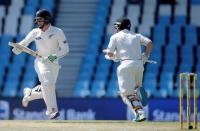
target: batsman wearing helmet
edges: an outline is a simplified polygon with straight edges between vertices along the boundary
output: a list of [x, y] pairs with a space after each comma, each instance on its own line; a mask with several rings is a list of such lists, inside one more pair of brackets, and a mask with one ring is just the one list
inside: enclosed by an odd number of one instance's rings
[[[48, 115], [50, 119], [54, 119], [58, 117], [60, 115], [58, 109], [57, 105], [55, 87], [60, 67], [59, 63], [59, 59], [65, 56], [69, 51], [69, 49], [67, 41], [63, 31], [60, 29], [56, 27], [51, 25], [52, 18], [50, 12], [46, 10], [43, 9], [36, 12], [35, 22], [38, 26], [38, 28], [36, 28], [29, 32], [27, 36], [18, 44], [20, 44], [24, 46], [29, 46], [29, 44], [33, 41], [35, 41], [37, 53], [40, 54], [37, 56], [43, 56], [41, 57], [36, 57], [35, 61], [34, 62], [34, 67], [37, 73], [39, 80], [41, 84], [33, 88], [34, 89], [29, 88], [25, 88], [24, 91], [24, 96], [22, 102], [23, 107], [27, 107], [29, 102], [36, 99], [40, 99], [43, 98], [47, 108], [46, 115]], [[12, 51], [17, 55], [21, 53], [22, 52], [21, 50], [17, 48], [13, 48]]]
[[[131, 25], [131, 21], [127, 18], [121, 17], [123, 18], [118, 19], [116, 23], [114, 23], [114, 26], [117, 32], [117, 33], [111, 36], [110, 41], [105, 53], [106, 53], [106, 58], [108, 58], [115, 61], [118, 60], [120, 61], [120, 64], [117, 69], [118, 82], [119, 86], [120, 94], [124, 103], [128, 105], [128, 106], [133, 112], [136, 117], [135, 121], [138, 122], [146, 120], [145, 114], [141, 100], [140, 88], [142, 87], [143, 72], [144, 68], [143, 65], [147, 62], [151, 52], [152, 48], [152, 41], [149, 39], [140, 34], [134, 33], [130, 31]], [[141, 45], [145, 45], [146, 49], [145, 53], [142, 54], [141, 47]]]

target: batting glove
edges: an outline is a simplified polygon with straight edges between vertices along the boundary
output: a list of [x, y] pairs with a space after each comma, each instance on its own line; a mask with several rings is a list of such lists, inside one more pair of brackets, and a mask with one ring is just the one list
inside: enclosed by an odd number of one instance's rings
[[144, 65], [148, 60], [149, 58], [150, 57], [145, 54], [147, 53], [142, 53], [142, 61]]
[[57, 56], [55, 55], [49, 55], [48, 57], [49, 61], [54, 62], [57, 58]]

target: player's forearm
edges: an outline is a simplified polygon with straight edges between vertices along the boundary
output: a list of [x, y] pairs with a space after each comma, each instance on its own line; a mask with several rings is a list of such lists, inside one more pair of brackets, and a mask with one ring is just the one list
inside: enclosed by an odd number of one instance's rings
[[33, 31], [29, 32], [27, 36], [20, 42], [18, 43], [21, 45], [28, 47], [33, 40], [34, 40], [36, 32], [35, 34], [35, 30], [31, 30]]
[[147, 55], [145, 56], [150, 56], [150, 54], [152, 50], [153, 46], [152, 42], [151, 40], [148, 44], [147, 42], [146, 50], [145, 54]]
[[29, 46], [32, 41], [31, 40], [27, 40], [26, 38], [24, 39], [20, 42], [19, 43], [19, 44], [24, 46], [27, 47]]

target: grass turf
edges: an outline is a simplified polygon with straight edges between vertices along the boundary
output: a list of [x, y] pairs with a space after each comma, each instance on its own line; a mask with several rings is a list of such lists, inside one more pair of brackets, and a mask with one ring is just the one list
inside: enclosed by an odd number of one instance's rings
[[[43, 120], [45, 121], [37, 120], [10, 120], [1, 120], [0, 123], [0, 131], [181, 131], [180, 128], [179, 122], [144, 122], [136, 123], [128, 121], [110, 121], [112, 120], [106, 121], [102, 120], [102, 121], [97, 120], [91, 121], [93, 120], [86, 121], [88, 120], [80, 121], [73, 121], [65, 120], [67, 121], [61, 120], [51, 121]], [[186, 122], [184, 125], [184, 130], [186, 130]], [[197, 126], [200, 127], [200, 124]]]

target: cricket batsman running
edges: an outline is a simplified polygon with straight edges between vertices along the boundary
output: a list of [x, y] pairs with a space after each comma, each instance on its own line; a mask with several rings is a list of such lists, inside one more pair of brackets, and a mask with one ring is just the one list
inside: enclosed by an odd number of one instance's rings
[[[118, 60], [120, 61], [120, 65], [118, 66], [117, 71], [118, 81], [120, 94], [124, 103], [128, 105], [128, 106], [136, 117], [137, 118], [133, 121], [140, 122], [146, 120], [145, 112], [144, 112], [142, 103], [141, 102], [142, 97], [141, 99], [142, 94], [140, 94], [140, 88], [144, 88], [142, 86], [143, 73], [144, 69], [143, 65], [147, 62], [151, 52], [152, 48], [153, 45], [151, 40], [147, 38], [140, 34], [134, 33], [130, 31], [131, 27], [131, 23], [129, 19], [127, 18], [121, 18], [117, 20], [117, 22], [113, 24], [115, 28], [117, 32], [117, 33], [111, 36], [109, 44], [106, 50], [104, 50], [104, 53], [106, 53], [106, 58], [114, 61]], [[146, 49], [145, 53], [142, 53], [141, 49], [141, 45], [145, 45]]]
[[[27, 47], [33, 41], [35, 41], [37, 51], [38, 55], [35, 60], [34, 62], [34, 66], [41, 84], [33, 88], [34, 89], [29, 88], [25, 88], [24, 91], [24, 96], [22, 102], [23, 107], [27, 107], [29, 102], [36, 99], [40, 99], [43, 98], [47, 108], [46, 115], [48, 115], [50, 119], [54, 119], [58, 117], [60, 115], [58, 109], [57, 105], [55, 88], [56, 82], [58, 75], [60, 66], [58, 60], [63, 57], [69, 52], [69, 49], [67, 41], [63, 31], [60, 29], [51, 25], [51, 21], [52, 19], [51, 15], [48, 11], [43, 9], [36, 12], [36, 15], [35, 22], [38, 26], [38, 28], [36, 28], [29, 32], [28, 34], [19, 44]], [[19, 54], [23, 51], [15, 46], [12, 50], [17, 56]]]

